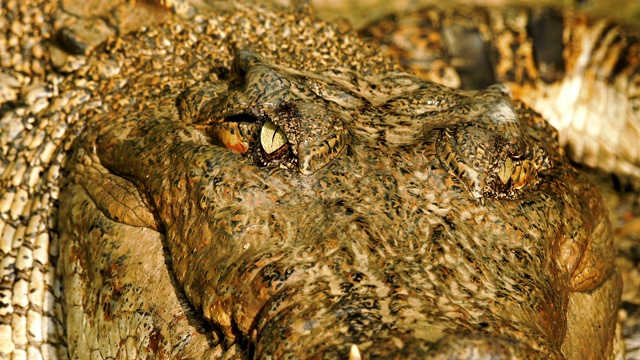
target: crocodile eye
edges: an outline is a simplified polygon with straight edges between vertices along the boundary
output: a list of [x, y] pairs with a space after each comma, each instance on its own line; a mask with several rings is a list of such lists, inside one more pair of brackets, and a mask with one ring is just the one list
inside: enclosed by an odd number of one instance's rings
[[513, 162], [510, 158], [506, 158], [506, 159], [504, 163], [500, 168], [498, 174], [499, 177], [503, 184], [506, 184], [511, 177], [514, 171], [514, 166]]
[[268, 158], [278, 158], [281, 153], [288, 148], [288, 141], [284, 131], [271, 121], [267, 120], [262, 127], [260, 133], [260, 142], [265, 154]]

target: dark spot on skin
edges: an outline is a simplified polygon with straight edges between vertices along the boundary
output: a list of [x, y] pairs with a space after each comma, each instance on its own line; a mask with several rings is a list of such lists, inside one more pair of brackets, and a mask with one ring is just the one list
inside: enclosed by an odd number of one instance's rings
[[149, 343], [148, 345], [150, 349], [151, 349], [153, 353], [159, 353], [163, 346], [163, 342], [164, 340], [161, 333], [159, 329], [154, 329], [151, 333], [149, 337]]

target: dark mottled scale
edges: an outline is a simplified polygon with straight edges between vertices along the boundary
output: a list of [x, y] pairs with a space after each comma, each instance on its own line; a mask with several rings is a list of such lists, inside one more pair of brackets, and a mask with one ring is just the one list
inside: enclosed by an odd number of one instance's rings
[[564, 19], [562, 14], [559, 10], [551, 8], [547, 8], [540, 10], [532, 10], [527, 28], [529, 35], [533, 41], [533, 56], [542, 80], [548, 83], [560, 80], [564, 75], [564, 71], [565, 65], [563, 57], [564, 47], [563, 41], [564, 23]]
[[68, 28], [61, 28], [56, 35], [56, 40], [65, 50], [71, 54], [76, 55], [87, 55], [89, 51], [89, 45], [79, 36], [73, 31]]
[[[563, 42], [564, 20], [561, 12], [554, 9], [529, 10], [524, 8], [493, 9], [484, 7], [463, 8], [445, 9], [429, 8], [416, 13], [415, 19], [391, 18], [371, 26], [363, 31], [363, 35], [375, 37], [386, 44], [393, 42], [392, 37], [382, 30], [400, 31], [389, 24], [397, 20], [401, 27], [412, 21], [411, 26], [418, 27], [422, 37], [428, 37], [435, 33], [440, 34], [435, 44], [415, 44], [419, 46], [424, 45], [431, 56], [428, 61], [442, 60], [454, 67], [460, 79], [460, 89], [480, 89], [499, 82], [512, 81], [534, 81], [539, 78], [546, 82], [554, 82], [564, 77]], [[400, 52], [401, 61], [414, 70], [419, 67], [420, 55]], [[423, 18], [428, 19], [431, 11], [438, 14], [439, 22], [417, 20]], [[501, 38], [505, 34], [509, 34], [510, 42], [506, 44]], [[534, 62], [538, 72], [527, 65]], [[524, 22], [513, 20], [520, 17], [525, 18]], [[526, 49], [532, 47], [532, 54]]]
[[486, 12], [479, 7], [473, 15], [469, 17], [462, 15], [457, 16], [446, 11], [443, 15], [450, 18], [450, 24], [443, 25], [441, 29], [445, 46], [449, 55], [448, 61], [455, 67], [460, 77], [462, 89], [481, 89], [496, 83], [497, 81], [491, 58], [492, 51], [487, 40], [480, 31], [478, 26], [487, 21]]

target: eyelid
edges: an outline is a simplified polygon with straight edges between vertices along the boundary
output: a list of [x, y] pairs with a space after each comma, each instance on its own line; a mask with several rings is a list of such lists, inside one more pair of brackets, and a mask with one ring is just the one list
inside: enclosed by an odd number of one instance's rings
[[258, 119], [254, 116], [249, 114], [243, 113], [239, 113], [241, 114], [230, 115], [225, 117], [224, 121], [226, 122], [243, 123], [254, 123], [258, 121]]

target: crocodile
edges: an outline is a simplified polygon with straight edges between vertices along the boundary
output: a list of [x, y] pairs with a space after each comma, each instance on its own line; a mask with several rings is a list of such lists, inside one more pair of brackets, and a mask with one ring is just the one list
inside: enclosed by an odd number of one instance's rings
[[[277, 6], [230, 4], [184, 19], [178, 16], [131, 34], [112, 37], [92, 51], [85, 64], [62, 76], [53, 69], [38, 43], [7, 41], [2, 45], [20, 46], [21, 61], [3, 58], [3, 67], [14, 79], [23, 73], [31, 75], [20, 99], [7, 92], [1, 117], [0, 249], [3, 253], [0, 319], [0, 355], [8, 357], [83, 358], [401, 358], [410, 357], [621, 358], [625, 350], [617, 317], [621, 286], [606, 210], [598, 192], [566, 158], [555, 129], [504, 86], [494, 85], [482, 90], [453, 90], [402, 71], [401, 64], [346, 26], [318, 21], [307, 5], [282, 10]], [[45, 2], [33, 8], [42, 12], [25, 26], [46, 24], [52, 5]]]

